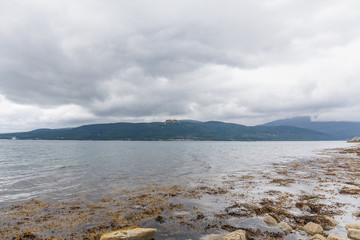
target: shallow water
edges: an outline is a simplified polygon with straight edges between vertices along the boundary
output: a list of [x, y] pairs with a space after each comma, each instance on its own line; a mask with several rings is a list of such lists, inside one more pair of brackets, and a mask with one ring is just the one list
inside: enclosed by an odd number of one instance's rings
[[81, 196], [97, 197], [113, 187], [130, 188], [136, 188], [145, 183], [161, 183], [178, 184], [198, 179], [206, 179], [210, 178], [219, 179], [223, 176], [249, 171], [260, 170], [265, 170], [273, 164], [295, 160], [305, 160], [316, 157], [323, 149], [349, 146], [346, 142], [329, 141], [325, 142], [197, 142], [189, 141], [167, 142], [140, 142], [106, 141], [20, 141], [0, 140], [0, 205], [6, 205], [35, 198], [61, 200]]

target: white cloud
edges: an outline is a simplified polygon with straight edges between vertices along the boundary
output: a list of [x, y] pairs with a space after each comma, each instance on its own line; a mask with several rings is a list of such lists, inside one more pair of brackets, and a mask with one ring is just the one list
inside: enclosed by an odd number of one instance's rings
[[24, 105], [18, 104], [11, 102], [4, 97], [0, 95], [0, 132], [29, 131], [35, 128], [44, 127], [53, 128], [75, 126], [78, 124], [96, 120], [94, 115], [90, 113], [85, 109], [79, 106], [73, 105], [61, 105], [54, 108], [44, 108], [36, 106]]
[[1, 131], [29, 129], [39, 127], [54, 127], [94, 122], [125, 121], [158, 121], [171, 117], [192, 119], [233, 121], [246, 124], [255, 124], [279, 118], [300, 115], [312, 115], [324, 120], [355, 120], [360, 117], [354, 110], [359, 107], [360, 71], [357, 66], [360, 59], [360, 31], [357, 25], [360, 20], [360, 2], [356, 0], [343, 1], [323, 0], [310, 3], [306, 1], [230, 1], [226, 3], [212, 0], [181, 1], [156, 0], [151, 2], [142, 0], [128, 1], [46, 1], [42, 0], [14, 1], [0, 1], [0, 57]]

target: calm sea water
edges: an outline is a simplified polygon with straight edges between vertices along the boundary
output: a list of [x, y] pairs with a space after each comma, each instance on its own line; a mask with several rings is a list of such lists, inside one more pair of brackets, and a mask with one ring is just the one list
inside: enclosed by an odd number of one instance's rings
[[135, 142], [113, 141], [20, 141], [0, 140], [0, 204], [5, 205], [34, 198], [41, 198], [59, 200], [81, 195], [97, 195], [114, 187], [133, 188], [144, 183], [164, 183], [177, 184], [186, 180], [193, 180], [201, 178], [216, 177], [247, 171], [263, 169], [279, 162], [313, 158], [324, 149], [342, 147], [346, 146], [346, 142], [205, 142], [195, 142], [191, 141], [177, 142]]

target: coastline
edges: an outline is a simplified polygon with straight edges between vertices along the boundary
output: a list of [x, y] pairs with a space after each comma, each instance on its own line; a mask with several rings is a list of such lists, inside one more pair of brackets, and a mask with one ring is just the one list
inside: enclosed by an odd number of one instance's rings
[[[360, 163], [359, 146], [348, 148], [325, 150], [318, 158], [306, 161], [294, 161], [275, 164], [270, 168], [259, 171], [243, 171], [220, 179], [201, 179], [195, 182], [186, 182], [176, 185], [164, 185], [150, 184], [136, 190], [113, 189], [99, 201], [83, 198], [59, 202], [51, 202], [34, 200], [0, 209], [1, 222], [0, 231], [0, 239], [24, 239], [24, 234], [31, 232], [38, 239], [98, 239], [102, 233], [133, 225], [157, 228], [159, 232], [154, 239], [197, 239], [210, 234], [224, 235], [235, 230], [242, 229], [247, 231], [251, 239], [311, 239], [303, 230], [304, 225], [310, 222], [319, 223], [324, 229], [324, 236], [333, 233], [346, 237], [346, 231], [344, 227], [348, 223], [360, 221], [355, 212], [360, 211], [356, 205], [360, 195], [360, 182], [358, 182]], [[279, 222], [286, 222], [294, 230], [285, 232], [276, 227], [270, 227], [262, 220], [267, 216], [271, 216]]]

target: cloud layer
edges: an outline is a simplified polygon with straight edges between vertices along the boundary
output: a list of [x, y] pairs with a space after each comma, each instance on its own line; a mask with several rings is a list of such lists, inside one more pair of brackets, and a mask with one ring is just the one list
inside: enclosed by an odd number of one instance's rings
[[360, 19], [360, 2], [356, 0], [343, 1], [321, 0], [316, 2], [275, 0], [271, 1], [233, 1], [191, 0], [178, 1], [166, 0], [102, 1], [98, 0], [58, 1], [33, 0], [25, 1], [5, 1], [0, 1], [0, 132], [27, 130], [40, 127], [62, 127], [88, 123], [122, 121], [161, 121], [168, 118], [229, 121], [252, 125], [275, 119], [300, 115], [310, 115], [321, 120], [347, 120], [360, 121], [360, 67], [360, 30], [358, 26]]

